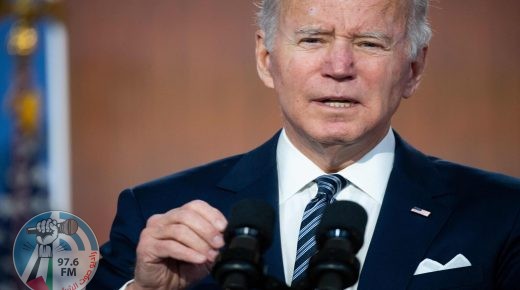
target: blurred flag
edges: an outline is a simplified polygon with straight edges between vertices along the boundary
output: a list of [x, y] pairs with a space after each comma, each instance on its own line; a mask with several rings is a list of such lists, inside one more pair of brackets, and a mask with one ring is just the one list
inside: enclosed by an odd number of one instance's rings
[[69, 126], [68, 74], [67, 35], [63, 25], [46, 17], [34, 23], [21, 21], [19, 16], [5, 16], [0, 19], [0, 290], [28, 289], [18, 278], [13, 266], [12, 248], [16, 235], [26, 221], [37, 214], [50, 210], [70, 211], [70, 180], [69, 159], [70, 153]]

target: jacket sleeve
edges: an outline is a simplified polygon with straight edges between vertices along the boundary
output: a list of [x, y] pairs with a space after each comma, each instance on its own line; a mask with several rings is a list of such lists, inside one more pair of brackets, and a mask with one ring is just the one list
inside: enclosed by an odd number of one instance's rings
[[520, 286], [520, 205], [517, 205], [518, 212], [510, 235], [500, 256], [498, 265], [499, 265], [497, 273], [497, 289], [518, 289]]
[[132, 190], [128, 189], [121, 193], [119, 197], [116, 216], [113, 222], [110, 234], [109, 241], [102, 246], [100, 250], [101, 258], [98, 268], [93, 278], [87, 286], [88, 290], [109, 290], [118, 289], [128, 281], [133, 279], [136, 256], [136, 249], [141, 231], [145, 227], [146, 221], [142, 214], [141, 210]]

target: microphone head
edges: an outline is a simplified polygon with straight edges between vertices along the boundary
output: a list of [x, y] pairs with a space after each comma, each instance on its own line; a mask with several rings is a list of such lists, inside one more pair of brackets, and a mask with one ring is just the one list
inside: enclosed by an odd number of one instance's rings
[[258, 199], [245, 199], [238, 202], [232, 207], [228, 225], [225, 231], [224, 236], [226, 243], [229, 243], [233, 237], [237, 236], [237, 230], [244, 228], [249, 228], [254, 229], [255, 234], [260, 242], [260, 248], [265, 249], [271, 245], [275, 215], [273, 208], [265, 201]]
[[355, 254], [361, 247], [364, 241], [364, 235], [368, 217], [366, 212], [363, 207], [356, 203], [351, 201], [336, 201], [326, 207], [316, 233], [318, 248], [322, 248], [325, 242], [331, 237], [330, 235], [331, 231], [340, 230], [347, 233], [346, 239], [349, 239], [352, 245]]
[[58, 224], [58, 231], [67, 235], [72, 235], [76, 233], [78, 229], [78, 223], [76, 220], [72, 219], [68, 219], [62, 222], [63, 223]]

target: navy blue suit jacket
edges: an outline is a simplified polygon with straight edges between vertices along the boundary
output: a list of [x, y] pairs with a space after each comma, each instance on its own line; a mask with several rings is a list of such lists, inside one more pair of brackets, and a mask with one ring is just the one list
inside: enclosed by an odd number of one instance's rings
[[[395, 161], [374, 233], [360, 277], [359, 289], [520, 289], [520, 180], [502, 175], [482, 171], [426, 156], [405, 143], [398, 135], [396, 141]], [[119, 197], [117, 213], [110, 234], [110, 241], [101, 248], [102, 259], [94, 278], [88, 288], [93, 290], [116, 289], [133, 277], [136, 245], [147, 220], [152, 214], [163, 213], [195, 199], [203, 199], [227, 215], [232, 205], [242, 198], [262, 198], [278, 210], [278, 187], [276, 157], [277, 135], [262, 146], [246, 154], [235, 156], [182, 172], [123, 191]], [[460, 253], [472, 263], [470, 267], [442, 271], [413, 276], [418, 264], [427, 257], [444, 264]], [[278, 223], [277, 222], [272, 245], [264, 257], [268, 273], [283, 281], [283, 270]], [[192, 289], [219, 289], [210, 276], [198, 283]], [[428, 218], [409, 211], [416, 206], [432, 212]]]

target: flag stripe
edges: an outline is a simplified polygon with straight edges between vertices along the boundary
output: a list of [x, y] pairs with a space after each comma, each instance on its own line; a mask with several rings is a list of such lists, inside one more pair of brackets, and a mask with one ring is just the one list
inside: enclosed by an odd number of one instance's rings
[[71, 204], [70, 151], [69, 106], [68, 54], [67, 35], [64, 25], [58, 22], [51, 21], [47, 21], [44, 31], [45, 41], [45, 73], [47, 85], [46, 98], [48, 107], [48, 111], [46, 115], [48, 119], [48, 132], [49, 166], [48, 170], [49, 190], [49, 204], [53, 210], [71, 211]]

